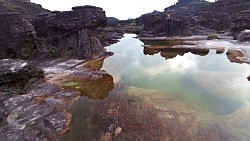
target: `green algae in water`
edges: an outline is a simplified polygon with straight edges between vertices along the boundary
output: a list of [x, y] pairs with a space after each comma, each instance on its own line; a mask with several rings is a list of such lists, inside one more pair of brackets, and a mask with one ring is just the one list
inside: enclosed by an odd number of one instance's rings
[[67, 78], [63, 79], [67, 82], [62, 82], [64, 88], [69, 89], [76, 90], [81, 92], [81, 96], [86, 96], [91, 99], [103, 99], [108, 96], [109, 92], [114, 88], [114, 84], [112, 76], [108, 74], [106, 74], [101, 77], [102, 78], [91, 80], [93, 79], [83, 79], [71, 77], [69, 78]]
[[76, 87], [80, 85], [80, 82], [76, 82], [73, 81], [69, 82], [68, 82], [63, 85], [66, 87]]

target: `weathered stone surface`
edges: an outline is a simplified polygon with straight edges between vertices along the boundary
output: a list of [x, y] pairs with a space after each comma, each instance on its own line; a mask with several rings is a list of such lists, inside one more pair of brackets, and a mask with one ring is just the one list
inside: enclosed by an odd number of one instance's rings
[[49, 27], [65, 30], [80, 31], [80, 30], [88, 28], [88, 29], [100, 27], [105, 25], [107, 21], [107, 19], [105, 15], [105, 12], [100, 8], [92, 6], [81, 6], [77, 7], [72, 7], [73, 11], [69, 11], [54, 13], [51, 14], [46, 17], [46, 22], [47, 28], [51, 28]]
[[0, 137], [5, 136], [7, 141], [11, 140], [15, 141], [24, 140], [58, 140], [59, 136], [65, 133], [68, 129], [72, 119], [71, 114], [66, 110], [67, 106], [71, 104], [80, 97], [80, 93], [76, 91], [63, 90], [58, 88], [52, 84], [42, 84], [32, 91], [31, 91], [26, 94], [12, 97], [4, 101], [4, 105], [1, 105], [0, 112], [1, 118]]
[[81, 6], [77, 7], [73, 7], [71, 11], [57, 12], [53, 12], [45, 11], [34, 18], [31, 18], [18, 13], [0, 13], [0, 34], [0, 53], [1, 51], [0, 59], [10, 58], [33, 59], [46, 59], [59, 57], [68, 58], [88, 59], [95, 58], [105, 55], [105, 51], [104, 46], [110, 41], [106, 39], [112, 38], [114, 37], [102, 32], [97, 28], [105, 26], [107, 21], [107, 17], [105, 16], [105, 12], [100, 8], [92, 6]]
[[40, 69], [31, 64], [26, 61], [21, 60], [5, 59], [4, 60], [0, 60], [0, 64], [1, 68], [0, 73], [0, 88], [1, 86], [12, 87], [12, 86], [17, 87], [24, 88], [28, 82], [30, 80], [34, 78], [41, 79], [44, 77], [43, 71]]

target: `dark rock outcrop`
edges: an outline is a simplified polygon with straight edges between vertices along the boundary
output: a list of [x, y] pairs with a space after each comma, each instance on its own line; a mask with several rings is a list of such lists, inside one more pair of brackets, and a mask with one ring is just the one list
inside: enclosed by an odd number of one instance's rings
[[55, 12], [50, 12], [39, 14], [35, 19], [31, 19], [26, 16], [16, 13], [6, 13], [0, 14], [0, 53], [1, 51], [0, 59], [10, 58], [31, 59], [46, 59], [59, 57], [68, 58], [89, 59], [94, 58], [105, 55], [105, 35], [102, 36], [103, 32], [99, 32], [96, 28], [102, 27], [106, 25], [107, 19], [104, 11], [100, 8], [92, 6], [82, 6], [80, 7], [72, 7], [73, 11]]
[[[26, 91], [42, 81], [44, 76], [43, 70], [42, 70], [38, 68], [26, 61], [9, 59], [5, 59], [7, 60], [0, 60], [0, 64], [1, 68], [0, 73], [0, 101], [1, 103], [12, 96], [19, 95], [26, 93]], [[1, 105], [0, 108], [1, 110]]]
[[107, 25], [113, 27], [118, 25], [119, 23], [119, 19], [118, 19], [114, 17], [108, 17], [107, 20]]
[[32, 52], [37, 46], [35, 36], [36, 34], [34, 26], [31, 23], [26, 17], [17, 13], [3, 13], [5, 14], [0, 14], [0, 51], [1, 53], [0, 58], [18, 58], [25, 59], [30, 57], [32, 53]]
[[231, 31], [234, 36], [235, 39], [238, 39], [238, 35], [243, 31], [247, 29], [250, 29], [250, 10], [246, 10], [248, 11], [243, 11], [236, 15], [232, 18], [232, 22]]
[[[246, 29], [249, 29], [250, 24], [249, 23], [249, 12], [246, 12], [249, 10], [250, 2], [246, 0], [235, 1], [231, 0], [222, 0], [214, 2], [210, 2], [199, 0], [181, 0], [175, 5], [173, 5], [167, 8], [161, 13], [151, 13], [143, 15], [137, 19], [137, 24], [144, 25], [143, 33], [142, 36], [166, 36], [167, 34], [166, 14], [171, 14], [173, 18], [172, 22], [171, 31], [171, 36], [182, 36], [199, 34], [224, 33], [229, 32], [232, 26], [232, 33], [237, 36], [240, 32]], [[243, 10], [245, 12], [239, 12]]]
[[34, 23], [37, 32], [40, 37], [45, 38], [44, 42], [44, 46], [47, 47], [45, 54], [51, 55], [54, 57], [61, 57], [87, 59], [100, 55], [103, 55], [105, 51], [101, 42], [97, 35], [95, 34], [94, 30], [99, 27], [105, 26], [107, 19], [104, 11], [100, 8], [95, 7], [91, 6], [83, 6], [81, 7], [72, 7], [73, 11], [58, 12], [54, 12], [41, 15], [38, 16]]
[[238, 39], [241, 43], [242, 42], [250, 41], [250, 30], [247, 30], [243, 31], [243, 32], [239, 34]]
[[0, 60], [0, 64], [1, 68], [0, 73], [0, 86], [18, 86], [23, 87], [27, 84], [30, 79], [35, 78], [40, 78], [42, 79], [44, 77], [43, 70], [40, 69], [30, 64], [26, 61], [18, 60], [7, 59], [5, 60]]
[[[199, 12], [194, 15], [192, 14], [188, 14], [172, 13], [173, 20], [172, 21], [172, 26], [170, 27], [172, 36], [186, 36], [196, 34], [207, 34], [216, 32], [221, 31], [225, 31], [229, 29], [231, 24], [231, 18], [229, 14], [223, 13], [203, 12]], [[150, 14], [144, 15], [141, 17], [142, 21], [144, 24], [144, 29], [143, 27], [144, 34], [147, 34], [157, 36], [166, 36], [168, 27], [166, 19], [166, 14], [164, 13], [161, 13], [157, 14]]]

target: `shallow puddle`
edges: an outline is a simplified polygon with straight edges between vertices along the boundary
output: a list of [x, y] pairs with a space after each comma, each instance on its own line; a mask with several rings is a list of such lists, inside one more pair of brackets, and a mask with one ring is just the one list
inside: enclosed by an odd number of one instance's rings
[[[108, 126], [116, 119], [122, 130], [118, 136], [113, 135], [113, 140], [198, 140], [247, 140], [250, 136], [247, 132], [250, 128], [250, 125], [247, 119], [250, 115], [250, 98], [249, 94], [250, 88], [250, 84], [247, 78], [250, 73], [250, 68], [248, 64], [231, 63], [227, 56], [226, 52], [223, 51], [218, 54], [218, 50], [200, 50], [164, 49], [157, 50], [145, 48], [140, 40], [133, 38], [135, 35], [126, 35], [120, 42], [107, 48], [110, 51], [114, 52], [114, 55], [105, 59], [102, 67], [112, 78], [108, 78], [103, 81], [97, 81], [86, 85], [80, 81], [68, 81], [64, 86], [78, 89], [82, 89], [82, 93], [94, 94], [97, 100], [92, 100], [86, 97], [82, 97], [70, 108], [73, 115], [73, 121], [70, 129], [63, 139], [68, 140], [101, 140]], [[106, 98], [102, 97], [100, 101], [95, 91], [108, 86], [104, 84], [108, 81], [113, 80], [108, 89], [100, 90]], [[86, 90], [90, 84], [94, 84], [93, 88]], [[245, 117], [240, 119], [241, 115]]]

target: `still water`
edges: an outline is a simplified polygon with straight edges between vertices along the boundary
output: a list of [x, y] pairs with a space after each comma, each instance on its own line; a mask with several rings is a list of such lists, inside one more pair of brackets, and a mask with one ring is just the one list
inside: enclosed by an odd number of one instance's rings
[[177, 56], [172, 59], [167, 59], [161, 56], [159, 53], [152, 56], [143, 54], [143, 43], [137, 39], [131, 38], [134, 35], [128, 35], [122, 39], [120, 43], [111, 46], [107, 49], [115, 53], [115, 55], [106, 59], [104, 63], [103, 69], [113, 76], [116, 82], [122, 80], [127, 85], [141, 88], [158, 90], [174, 96], [184, 101], [203, 108], [203, 109], [216, 114], [229, 114], [239, 108], [242, 104], [241, 100], [235, 98], [235, 97], [248, 96], [250, 89], [250, 84], [246, 78], [250, 73], [250, 69], [249, 65], [232, 63], [227, 59], [226, 52], [217, 55], [215, 50], [211, 50], [206, 56], [195, 55], [191, 53], [187, 53], [182, 56]]
[[73, 119], [72, 125], [69, 131], [65, 136], [65, 140], [99, 140], [106, 127], [115, 117], [119, 119], [119, 126], [123, 129], [121, 133], [118, 137], [114, 137], [113, 140], [248, 140], [250, 136], [248, 132], [250, 126], [248, 119], [250, 116], [250, 97], [249, 93], [250, 89], [250, 82], [246, 79], [250, 74], [250, 68], [248, 64], [231, 63], [227, 57], [226, 52], [217, 54], [215, 50], [211, 50], [193, 53], [180, 50], [169, 50], [153, 51], [149, 54], [147, 49], [143, 47], [144, 43], [137, 39], [131, 34], [127, 34], [117, 43], [106, 48], [109, 51], [114, 52], [114, 55], [105, 59], [102, 68], [113, 78], [114, 88], [106, 95], [107, 97], [101, 100], [92, 99], [85, 97], [80, 98], [71, 108]]

